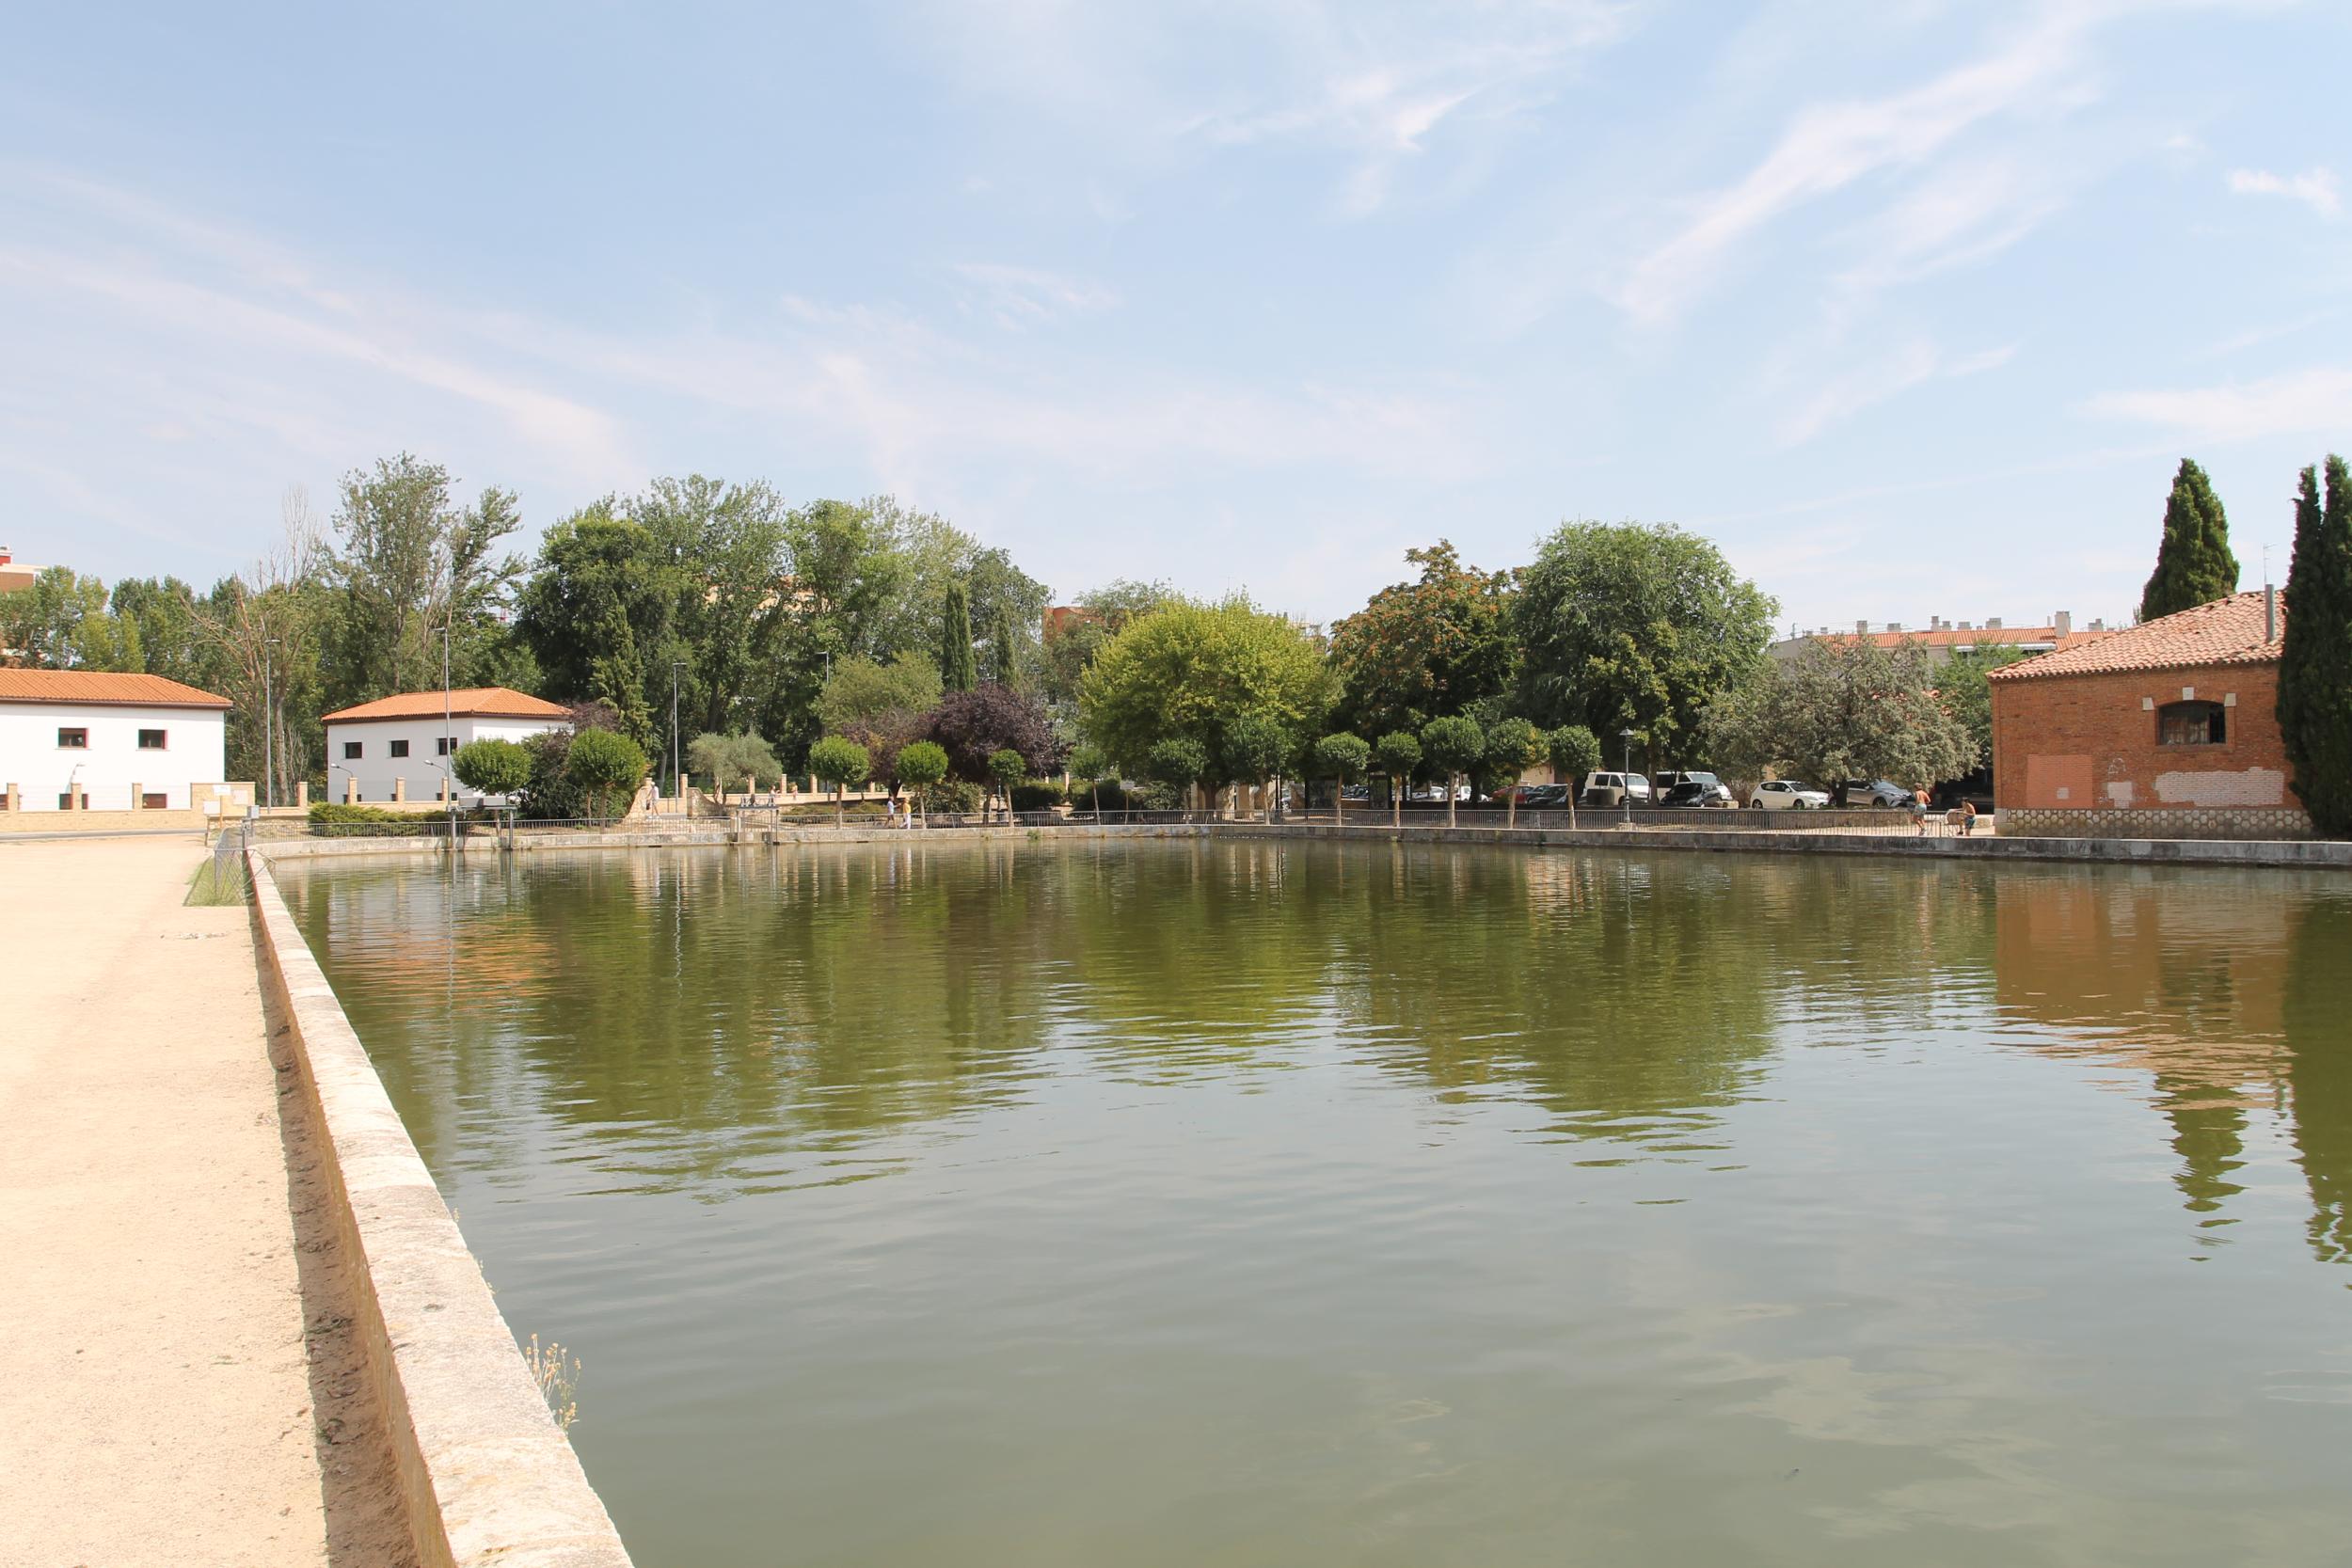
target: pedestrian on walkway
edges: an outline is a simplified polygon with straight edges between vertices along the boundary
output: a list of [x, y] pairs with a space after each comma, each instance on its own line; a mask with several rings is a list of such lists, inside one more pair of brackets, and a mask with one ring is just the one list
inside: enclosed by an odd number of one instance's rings
[[1963, 800], [1962, 806], [1962, 837], [1973, 836], [1973, 828], [1979, 814], [1972, 800]]

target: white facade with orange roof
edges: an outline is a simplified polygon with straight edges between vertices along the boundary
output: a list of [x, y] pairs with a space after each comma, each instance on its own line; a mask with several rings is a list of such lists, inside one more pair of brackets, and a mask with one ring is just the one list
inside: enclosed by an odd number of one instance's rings
[[450, 771], [447, 758], [472, 740], [495, 738], [517, 741], [570, 724], [568, 708], [504, 687], [400, 693], [326, 715], [327, 800], [379, 803], [439, 800], [445, 785], [462, 800], [479, 800], [479, 794], [463, 789]]
[[227, 699], [158, 675], [78, 671], [0, 669], [0, 802], [24, 812], [164, 810], [192, 810], [196, 786], [224, 782]]

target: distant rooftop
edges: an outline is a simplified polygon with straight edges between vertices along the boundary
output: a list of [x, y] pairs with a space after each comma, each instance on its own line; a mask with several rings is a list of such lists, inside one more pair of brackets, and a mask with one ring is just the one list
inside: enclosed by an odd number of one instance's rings
[[82, 705], [112, 705], [228, 709], [233, 705], [226, 698], [158, 675], [103, 672], [0, 668], [0, 703]]
[[501, 687], [476, 689], [436, 689], [388, 696], [322, 716], [324, 723], [438, 718], [446, 712], [452, 717], [538, 719], [567, 720], [571, 711], [560, 705]]
[[2065, 647], [1988, 673], [1991, 679], [2001, 680], [2275, 662], [2279, 658], [2285, 622], [2285, 596], [2278, 595], [2275, 615], [2265, 612], [2265, 591], [2245, 592], [2119, 631], [2088, 643]]

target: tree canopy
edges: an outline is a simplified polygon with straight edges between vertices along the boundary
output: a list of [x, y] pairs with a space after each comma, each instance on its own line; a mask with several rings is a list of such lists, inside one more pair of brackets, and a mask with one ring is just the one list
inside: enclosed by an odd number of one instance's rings
[[2352, 837], [2352, 475], [2341, 456], [2327, 459], [2324, 500], [2313, 468], [2302, 469], [2296, 511], [2295, 545], [2285, 593], [2286, 614], [2276, 711], [2290, 766], [2291, 785], [2319, 832], [2329, 837]]
[[1724, 695], [1708, 713], [1707, 752], [1719, 769], [1751, 780], [1786, 770], [1832, 791], [1847, 779], [1884, 779], [1914, 789], [1962, 777], [1978, 766], [1982, 752], [1966, 727], [1943, 705], [1926, 652], [1914, 642], [1887, 650], [1863, 639], [1842, 642], [1812, 641], [1793, 659], [1761, 670], [1742, 688]]
[[1174, 601], [1131, 621], [1102, 649], [1081, 682], [1080, 721], [1084, 734], [1114, 759], [1132, 766], [1162, 739], [1187, 739], [1212, 759], [1221, 752], [1225, 731], [1246, 718], [1261, 718], [1293, 735], [1313, 733], [1328, 702], [1329, 684], [1320, 649], [1308, 632], [1282, 617], [1259, 610], [1243, 598], [1214, 604]]
[[1384, 588], [1361, 610], [1332, 627], [1330, 657], [1339, 686], [1336, 718], [1359, 731], [1416, 730], [1431, 718], [1463, 712], [1509, 689], [1516, 673], [1518, 647], [1510, 623], [1512, 573], [1464, 566], [1451, 543], [1442, 539], [1430, 548], [1407, 550], [1406, 561], [1422, 568], [1418, 580]]
[[1580, 724], [1599, 734], [1632, 729], [1646, 736], [1654, 754], [1676, 755], [1692, 738], [1713, 694], [1737, 685], [1756, 668], [1770, 636], [1776, 602], [1736, 573], [1713, 544], [1673, 526], [1581, 522], [1564, 525], [1543, 543], [1534, 562], [1521, 572], [1512, 618], [1523, 658], [1518, 685], [1521, 712], [1541, 725]]

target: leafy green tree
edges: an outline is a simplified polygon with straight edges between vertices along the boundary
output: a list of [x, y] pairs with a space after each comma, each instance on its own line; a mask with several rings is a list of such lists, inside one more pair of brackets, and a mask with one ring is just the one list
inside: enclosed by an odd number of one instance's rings
[[741, 785], [755, 787], [758, 778], [782, 779], [784, 769], [768, 740], [750, 732], [707, 732], [695, 737], [686, 752], [690, 771], [711, 778], [714, 791], [722, 797]]
[[1315, 744], [1314, 760], [1318, 772], [1335, 781], [1334, 802], [1336, 825], [1344, 826], [1343, 789], [1349, 783], [1364, 774], [1370, 763], [1372, 747], [1359, 736], [1343, 733], [1322, 736]]
[[1284, 772], [1294, 748], [1294, 737], [1284, 727], [1262, 714], [1245, 713], [1225, 725], [1220, 735], [1216, 768], [1227, 783], [1265, 787]]
[[785, 657], [797, 627], [796, 602], [783, 585], [789, 567], [790, 515], [780, 496], [765, 483], [736, 483], [695, 474], [658, 479], [626, 504], [628, 515], [649, 532], [659, 554], [673, 566], [675, 650], [655, 650], [653, 708], [657, 729], [667, 728], [668, 659], [684, 658], [679, 725], [692, 733], [726, 731], [739, 722], [738, 704], [746, 705], [762, 724], [776, 727], [780, 679], [795, 663]]
[[949, 762], [946, 751], [937, 743], [927, 740], [918, 740], [906, 745], [898, 752], [895, 762], [896, 782], [909, 790], [911, 809], [920, 799], [924, 790], [937, 785], [948, 776]]
[[1515, 829], [1518, 800], [1517, 785], [1526, 770], [1545, 761], [1547, 751], [1544, 734], [1524, 718], [1507, 717], [1486, 730], [1483, 762], [1487, 772], [1506, 790], [1506, 827]]
[[1521, 572], [1512, 619], [1522, 646], [1520, 709], [1541, 725], [1581, 724], [1600, 734], [1632, 728], [1670, 753], [1690, 742], [1713, 694], [1740, 683], [1756, 665], [1769, 638], [1776, 603], [1737, 574], [1711, 543], [1672, 526], [1565, 524], [1541, 545], [1535, 561]]
[[1486, 752], [1484, 734], [1475, 721], [1465, 715], [1451, 715], [1433, 720], [1423, 726], [1420, 737], [1423, 753], [1429, 764], [1447, 776], [1447, 808], [1449, 828], [1457, 825], [1456, 798], [1464, 776], [1481, 766]]
[[944, 691], [938, 670], [927, 655], [911, 650], [898, 653], [885, 663], [860, 654], [837, 659], [816, 702], [817, 718], [830, 732], [845, 733], [850, 726], [893, 711], [927, 712], [938, 705]]
[[2295, 791], [2319, 833], [2333, 838], [2352, 837], [2352, 475], [2341, 456], [2328, 457], [2324, 502], [2313, 468], [2301, 472], [2293, 555], [2285, 593], [2286, 616], [2280, 669], [2277, 711]]
[[1163, 739], [1190, 740], [1211, 760], [1219, 753], [1226, 730], [1248, 717], [1261, 718], [1293, 735], [1314, 734], [1328, 705], [1329, 680], [1319, 650], [1310, 633], [1282, 617], [1259, 611], [1243, 598], [1213, 605], [1176, 601], [1129, 622], [1101, 652], [1082, 680], [1079, 715], [1082, 733], [1112, 757], [1134, 762]]
[[136, 648], [139, 670], [200, 687], [210, 675], [211, 653], [202, 611], [191, 586], [175, 578], [126, 578], [114, 584], [109, 607], [116, 621], [130, 629], [126, 643]]
[[592, 815], [601, 817], [616, 816], [644, 780], [651, 765], [644, 750], [624, 735], [610, 730], [591, 729], [573, 736], [565, 755], [564, 769], [568, 781], [584, 796]]
[[1422, 763], [1422, 748], [1418, 737], [1405, 731], [1392, 731], [1379, 736], [1373, 748], [1375, 764], [1388, 782], [1392, 810], [1392, 825], [1401, 827], [1403, 802], [1412, 776]]
[[940, 668], [945, 689], [959, 692], [972, 690], [977, 683], [970, 619], [968, 592], [961, 582], [954, 582], [947, 587], [942, 624]]
[[1987, 676], [1991, 671], [2027, 657], [2014, 646], [1979, 647], [1968, 653], [1956, 655], [1935, 673], [1936, 687], [1946, 707], [1967, 732], [1980, 758], [1988, 758], [1992, 755], [1991, 689]]
[[1071, 752], [1067, 764], [1073, 777], [1087, 780], [1093, 798], [1093, 809], [1099, 819], [1101, 777], [1110, 765], [1099, 748], [1082, 742]]
[[441, 684], [444, 628], [448, 629], [451, 679], [458, 686], [479, 685], [478, 667], [507, 636], [500, 615], [523, 564], [497, 549], [520, 526], [519, 511], [513, 494], [486, 486], [470, 509], [456, 506], [448, 470], [405, 452], [344, 477], [325, 573], [338, 598], [326, 659], [336, 701], [360, 701]]
[[667, 718], [672, 657], [684, 656], [685, 641], [675, 626], [678, 605], [686, 594], [690, 574], [645, 525], [617, 514], [610, 499], [593, 504], [547, 530], [533, 571], [516, 596], [516, 630], [536, 657], [546, 695], [565, 702], [602, 702], [615, 710], [621, 730], [644, 745], [654, 739], [656, 708]]
[[998, 684], [1010, 688], [1019, 682], [1021, 643], [1009, 605], [1000, 604], [992, 611], [989, 637], [991, 678]]
[[525, 790], [532, 775], [532, 756], [523, 745], [508, 739], [484, 738], [460, 746], [452, 759], [452, 769], [459, 783], [485, 796], [512, 797]]
[[1581, 725], [1564, 725], [1549, 731], [1545, 736], [1547, 755], [1556, 782], [1565, 784], [1570, 814], [1570, 828], [1574, 830], [1576, 802], [1584, 779], [1600, 766], [1601, 752], [1598, 739], [1590, 729]]
[[1723, 699], [1708, 714], [1707, 738], [1709, 754], [1740, 778], [1762, 778], [1769, 769], [1793, 768], [1797, 776], [1835, 791], [1842, 780], [1884, 778], [1915, 789], [1961, 777], [1975, 768], [1982, 755], [1963, 723], [1947, 711], [1936, 689], [1934, 670], [1916, 642], [1887, 650], [1862, 640], [1841, 642], [1815, 640], [1791, 660], [1775, 665]]
[[1171, 736], [1152, 744], [1147, 752], [1147, 772], [1152, 779], [1186, 793], [1187, 800], [1192, 788], [1210, 772], [1211, 757], [1207, 748], [1198, 741], [1183, 736]]
[[824, 499], [790, 513], [785, 522], [795, 624], [800, 635], [796, 655], [804, 664], [819, 662], [818, 656], [829, 652], [836, 660], [856, 655], [880, 659], [907, 649], [935, 643], [935, 639], [902, 630], [894, 618], [916, 574], [904, 541], [905, 516], [887, 498], [861, 504]]
[[810, 770], [817, 778], [832, 785], [835, 798], [837, 829], [845, 825], [844, 790], [851, 785], [863, 783], [871, 773], [871, 759], [865, 747], [839, 736], [827, 736], [819, 739], [810, 747], [808, 759]]
[[127, 637], [108, 610], [108, 595], [103, 579], [54, 565], [38, 573], [31, 587], [0, 596], [0, 648], [12, 652], [30, 667], [54, 669], [137, 670], [137, 646], [135, 623]]
[[1330, 658], [1341, 687], [1336, 714], [1354, 728], [1369, 731], [1416, 729], [1431, 718], [1461, 712], [1507, 691], [1515, 675], [1518, 649], [1510, 626], [1512, 574], [1464, 566], [1451, 543], [1441, 540], [1432, 548], [1407, 550], [1406, 561], [1422, 568], [1418, 581], [1384, 588], [1360, 610], [1338, 623], [1332, 629]]
[[2182, 459], [2168, 501], [2156, 565], [2145, 587], [2139, 611], [2140, 621], [2152, 620], [2224, 597], [2236, 591], [2240, 566], [2230, 548], [2225, 511], [2203, 470], [2194, 461]]
[[1009, 819], [1011, 807], [1011, 791], [1029, 772], [1021, 752], [1008, 747], [993, 752], [986, 762], [990, 782], [1005, 802]]

